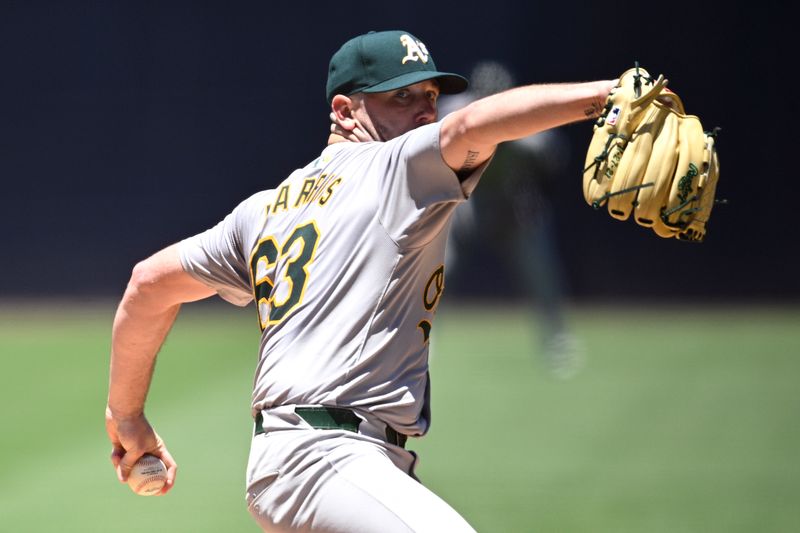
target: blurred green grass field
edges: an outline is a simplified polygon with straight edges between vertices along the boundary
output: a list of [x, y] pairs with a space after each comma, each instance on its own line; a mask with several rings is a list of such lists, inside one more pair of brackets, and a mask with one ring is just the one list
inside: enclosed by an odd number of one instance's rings
[[[521, 310], [464, 304], [441, 308], [432, 334], [433, 428], [427, 437], [410, 445], [421, 455], [420, 475], [424, 482], [458, 509], [481, 532], [791, 532], [800, 530], [800, 307], [653, 308], [576, 308], [569, 316], [588, 354], [585, 369], [569, 381], [550, 378], [537, 355], [534, 317]], [[103, 428], [112, 304], [75, 305], [53, 304], [0, 307], [0, 407], [2, 414], [0, 469], [0, 532], [256, 532], [243, 503], [243, 479], [251, 428], [248, 407], [258, 333], [252, 310], [194, 303], [184, 309], [160, 357], [147, 412], [181, 466], [175, 490], [165, 498], [138, 498], [116, 480], [107, 457], [110, 451]]]

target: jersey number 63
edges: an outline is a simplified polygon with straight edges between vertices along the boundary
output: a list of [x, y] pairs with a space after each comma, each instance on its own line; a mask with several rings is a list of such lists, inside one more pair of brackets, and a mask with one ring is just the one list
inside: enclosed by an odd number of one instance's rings
[[[274, 236], [265, 237], [258, 242], [251, 256], [250, 263], [251, 282], [254, 292], [260, 327], [262, 331], [270, 325], [278, 323], [288, 316], [302, 301], [308, 281], [307, 267], [314, 257], [319, 239], [319, 231], [314, 221], [296, 227], [281, 246]], [[284, 263], [282, 275], [277, 284], [287, 284], [276, 292], [277, 266], [280, 261]], [[285, 296], [280, 301], [276, 301], [277, 292]]]

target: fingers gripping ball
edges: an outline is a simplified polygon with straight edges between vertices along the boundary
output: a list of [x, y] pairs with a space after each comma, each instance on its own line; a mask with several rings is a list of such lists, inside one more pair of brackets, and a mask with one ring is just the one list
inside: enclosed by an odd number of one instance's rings
[[144, 454], [134, 465], [129, 475], [127, 482], [130, 487], [136, 494], [144, 496], [150, 496], [160, 493], [166, 482], [167, 478], [167, 469], [164, 463], [158, 457], [148, 454]]
[[587, 153], [583, 179], [583, 190], [586, 201], [598, 210], [603, 206], [614, 219], [625, 220], [632, 216], [639, 225], [650, 228], [661, 237], [700, 242], [704, 239], [708, 218], [714, 205], [719, 166], [715, 144], [718, 128], [711, 133], [705, 132], [697, 116], [686, 114], [681, 99], [666, 88], [667, 82], [662, 75], [656, 79], [638, 65], [622, 74], [618, 84], [608, 97], [606, 108], [594, 126], [592, 139]]

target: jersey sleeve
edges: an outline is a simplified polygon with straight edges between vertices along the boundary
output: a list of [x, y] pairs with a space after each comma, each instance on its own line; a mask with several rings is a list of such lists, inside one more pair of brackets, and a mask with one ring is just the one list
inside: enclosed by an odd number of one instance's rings
[[388, 233], [399, 243], [414, 247], [425, 244], [443, 229], [449, 220], [449, 215], [456, 206], [467, 199], [475, 188], [489, 161], [481, 165], [465, 178], [460, 180], [453, 170], [444, 162], [439, 145], [440, 122], [423, 126], [384, 144], [380, 157], [376, 158], [382, 167], [376, 174], [382, 177], [382, 201], [380, 207], [380, 219]]
[[179, 244], [180, 260], [185, 271], [216, 291], [224, 300], [239, 306], [246, 306], [253, 298], [249, 270], [247, 252], [251, 232], [258, 227], [259, 220], [263, 218], [263, 204], [257, 194], [240, 203], [234, 210], [215, 226], [203, 232], [183, 240]]

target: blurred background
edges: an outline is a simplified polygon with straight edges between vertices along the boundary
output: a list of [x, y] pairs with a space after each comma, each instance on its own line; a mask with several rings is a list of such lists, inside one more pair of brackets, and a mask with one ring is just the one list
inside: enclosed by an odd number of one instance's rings
[[[707, 242], [700, 247], [662, 240], [633, 224], [615, 223], [583, 202], [579, 181], [592, 126], [586, 122], [564, 127], [571, 151], [553, 191], [558, 242], [572, 294], [583, 299], [796, 299], [800, 294], [794, 220], [793, 169], [782, 159], [792, 141], [786, 94], [791, 32], [784, 32], [790, 18], [778, 8], [744, 10], [711, 2], [671, 3], [668, 9], [629, 1], [614, 4], [563, 2], [403, 2], [387, 11], [371, 1], [322, 6], [312, 3], [223, 2], [4, 2], [0, 3], [0, 174], [4, 187], [1, 215], [5, 241], [0, 288], [1, 296], [119, 294], [134, 262], [159, 248], [212, 225], [248, 194], [272, 186], [316, 155], [327, 138], [327, 115], [324, 91], [328, 59], [344, 40], [370, 29], [404, 28], [424, 40], [441, 69], [468, 74], [480, 60], [502, 60], [518, 84], [614, 78], [636, 61], [656, 73], [664, 72], [690, 112], [698, 114], [707, 128], [722, 127], [719, 145], [722, 172], [718, 195], [730, 201], [713, 212]], [[500, 286], [472, 283], [470, 293], [495, 295]], [[471, 268], [484, 272], [488, 265], [475, 260]]]
[[431, 342], [435, 422], [430, 435], [418, 443], [423, 481], [457, 507], [481, 531], [701, 531], [800, 531], [800, 479], [797, 378], [800, 374], [800, 260], [794, 228], [796, 171], [784, 154], [792, 154], [790, 71], [795, 61], [788, 7], [738, 7], [735, 3], [677, 2], [666, 4], [515, 1], [293, 3], [170, 1], [58, 2], [0, 0], [0, 220], [4, 238], [0, 262], [0, 531], [139, 531], [144, 516], [166, 531], [255, 531], [243, 505], [242, 479], [250, 428], [247, 408], [258, 332], [253, 311], [212, 302], [187, 306], [170, 337], [151, 391], [149, 412], [182, 464], [182, 482], [168, 499], [138, 499], [113, 479], [102, 425], [111, 319], [134, 263], [167, 245], [212, 226], [244, 198], [276, 183], [317, 155], [327, 140], [328, 123], [324, 89], [328, 58], [346, 39], [369, 30], [405, 29], [424, 41], [440, 69], [474, 77], [473, 90], [463, 99], [442, 99], [443, 113], [504, 85], [614, 78], [636, 61], [655, 74], [661, 73], [708, 130], [718, 125], [721, 174], [717, 195], [729, 204], [715, 207], [703, 245], [661, 239], [632, 222], [618, 222], [584, 204], [580, 180], [592, 124], [578, 123], [505, 147], [465, 211], [460, 209], [448, 261], [448, 289]]

